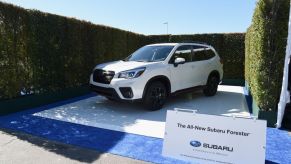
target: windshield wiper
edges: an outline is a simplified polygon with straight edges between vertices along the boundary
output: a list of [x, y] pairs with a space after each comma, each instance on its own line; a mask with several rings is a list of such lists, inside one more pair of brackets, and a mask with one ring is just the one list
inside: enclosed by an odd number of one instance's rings
[[136, 60], [136, 62], [148, 62], [150, 61], [144, 60]]

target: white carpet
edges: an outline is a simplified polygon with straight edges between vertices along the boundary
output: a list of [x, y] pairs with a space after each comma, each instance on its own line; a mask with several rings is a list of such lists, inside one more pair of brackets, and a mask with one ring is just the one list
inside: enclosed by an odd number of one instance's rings
[[133, 104], [121, 103], [110, 101], [101, 96], [97, 96], [75, 102], [33, 114], [37, 116], [69, 122], [85, 125], [130, 133], [159, 138], [163, 138], [165, 125], [166, 115], [166, 110], [172, 110], [175, 108], [180, 108], [198, 110], [198, 113], [206, 114], [219, 115], [244, 117], [248, 117], [250, 116], [243, 92], [243, 87], [231, 86], [226, 86], [220, 85], [217, 94], [213, 97], [205, 97], [200, 91], [192, 94], [186, 94], [169, 99], [163, 109], [154, 112], [148, 111], [141, 106], [141, 104]]

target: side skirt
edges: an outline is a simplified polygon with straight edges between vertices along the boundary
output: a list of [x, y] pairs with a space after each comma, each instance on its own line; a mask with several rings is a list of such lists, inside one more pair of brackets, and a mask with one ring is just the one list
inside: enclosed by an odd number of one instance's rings
[[192, 87], [180, 90], [176, 91], [172, 93], [171, 92], [171, 96], [175, 96], [183, 93], [187, 93], [195, 91], [204, 89], [206, 86], [194, 86], [196, 87]]

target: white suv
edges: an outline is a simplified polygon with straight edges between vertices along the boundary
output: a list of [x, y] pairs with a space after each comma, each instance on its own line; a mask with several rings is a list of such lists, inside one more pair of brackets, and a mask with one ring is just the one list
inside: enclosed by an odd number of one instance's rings
[[218, 85], [223, 76], [223, 66], [220, 58], [215, 50], [212, 46], [202, 43], [163, 43], [161, 44], [155, 44], [147, 45], [139, 49], [125, 59], [120, 61], [111, 62], [98, 65], [94, 68], [93, 72], [90, 77], [90, 85], [91, 89], [99, 94], [104, 96], [111, 100], [123, 100], [127, 101], [140, 100], [151, 110], [156, 110], [162, 108], [168, 96], [193, 89], [201, 88], [206, 96], [212, 96], [216, 94]]

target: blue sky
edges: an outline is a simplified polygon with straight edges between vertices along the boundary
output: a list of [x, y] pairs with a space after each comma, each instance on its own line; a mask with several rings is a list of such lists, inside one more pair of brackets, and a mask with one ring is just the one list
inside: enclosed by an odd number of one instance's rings
[[166, 26], [163, 22], [168, 22], [170, 34], [184, 34], [207, 33], [220, 33], [245, 32], [250, 25], [256, 2], [256, 0], [0, 0], [2, 1], [10, 3], [29, 9], [36, 9], [42, 11], [89, 21], [95, 24], [100, 24], [138, 33], [147, 35], [152, 34], [163, 34], [167, 33]]

